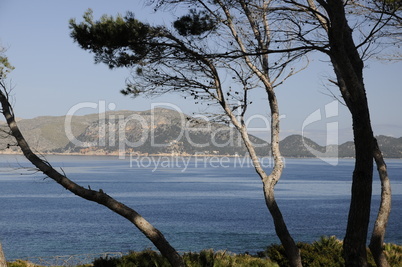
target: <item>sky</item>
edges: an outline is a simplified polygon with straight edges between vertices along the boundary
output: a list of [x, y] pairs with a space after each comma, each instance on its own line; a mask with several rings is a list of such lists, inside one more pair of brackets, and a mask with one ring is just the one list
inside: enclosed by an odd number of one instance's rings
[[[77, 110], [76, 114], [84, 114], [97, 113], [101, 110], [131, 110], [136, 111], [147, 110], [154, 106], [163, 105], [157, 103], [169, 103], [163, 106], [177, 109], [189, 115], [206, 112], [206, 105], [196, 105], [192, 102], [184, 99], [180, 95], [170, 94], [151, 99], [147, 98], [132, 98], [119, 94], [131, 72], [126, 69], [118, 69], [110, 70], [106, 65], [94, 64], [93, 55], [79, 48], [69, 35], [68, 21], [73, 17], [80, 21], [85, 11], [90, 7], [94, 12], [94, 17], [99, 18], [102, 14], [117, 15], [132, 11], [136, 18], [154, 25], [169, 24], [169, 12], [155, 12], [141, 0], [52, 0], [0, 0], [0, 45], [7, 49], [6, 55], [15, 69], [10, 76], [14, 108], [17, 117], [28, 119], [40, 116], [63, 116]], [[328, 77], [333, 77], [332, 68], [325, 57], [315, 56], [310, 59], [309, 67], [276, 89], [282, 118], [281, 123], [282, 138], [292, 134], [302, 134], [323, 145], [337, 142], [342, 143], [352, 139], [352, 132], [350, 114], [344, 106], [336, 102], [328, 95], [327, 82]], [[364, 75], [372, 122], [375, 135], [402, 136], [402, 62], [393, 63], [371, 60], [366, 63]], [[263, 117], [267, 118], [267, 111], [262, 111], [261, 106], [267, 103], [262, 95], [248, 114], [251, 128], [261, 128], [261, 132], [255, 131], [255, 135], [268, 139], [269, 132], [264, 131]], [[338, 94], [336, 88], [332, 88], [334, 93]]]

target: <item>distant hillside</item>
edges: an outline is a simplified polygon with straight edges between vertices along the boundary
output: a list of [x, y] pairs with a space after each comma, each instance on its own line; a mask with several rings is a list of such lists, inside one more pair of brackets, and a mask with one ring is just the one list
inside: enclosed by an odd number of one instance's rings
[[[27, 141], [33, 150], [44, 153], [65, 147], [70, 142], [65, 133], [64, 121], [65, 123], [65, 116], [44, 116], [40, 117], [37, 117], [33, 119], [19, 119], [17, 123]], [[85, 130], [88, 124], [98, 119], [98, 114], [92, 114], [90, 115], [73, 117], [71, 125], [72, 131], [74, 135], [78, 135]], [[0, 134], [0, 149], [4, 151], [5, 148], [11, 145], [9, 153], [10, 152], [19, 150], [15, 146], [14, 148], [15, 140], [6, 134]], [[0, 128], [8, 132], [9, 130], [4, 123], [0, 124]]]
[[[398, 138], [391, 137], [382, 135], [376, 137], [377, 140], [380, 148], [385, 158], [402, 158], [402, 137]], [[350, 141], [339, 146], [339, 156], [342, 157], [354, 157], [354, 143]]]
[[[71, 117], [71, 124], [68, 124], [72, 134], [69, 140], [65, 126], [66, 116], [45, 116], [32, 119], [22, 119], [18, 121], [21, 130], [31, 147], [36, 151], [43, 153], [116, 154], [122, 151], [126, 153], [151, 154], [169, 154], [192, 155], [196, 154], [217, 155], [246, 155], [247, 152], [237, 131], [233, 128], [222, 124], [212, 123], [168, 109], [157, 109], [140, 112], [128, 111], [111, 111], [100, 115], [94, 114]], [[354, 142], [347, 142], [338, 146], [320, 146], [312, 140], [298, 135], [292, 135], [285, 138], [280, 142], [281, 152], [284, 157], [314, 157], [318, 156], [329, 157], [354, 157]], [[402, 138], [396, 138], [378, 135], [377, 139], [385, 157], [396, 158], [402, 158]], [[15, 141], [4, 133], [0, 133], [0, 148], [3, 153], [19, 153], [18, 147], [14, 146]], [[251, 135], [251, 141], [256, 144], [258, 156], [265, 156], [270, 155], [270, 145], [261, 139]], [[3, 122], [0, 127], [7, 130]]]
[[[317, 154], [314, 155], [311, 151], [314, 151], [320, 153], [327, 157], [338, 157], [342, 158], [349, 157], [354, 157], [355, 153], [354, 143], [351, 141], [346, 142], [338, 146], [333, 145], [325, 147], [319, 145], [310, 139], [305, 137], [304, 138], [300, 135], [292, 135], [283, 139], [280, 143], [281, 148], [281, 152], [284, 157], [316, 157]], [[381, 136], [376, 137], [377, 140], [385, 158], [402, 158], [402, 138], [397, 138], [380, 135]]]
[[[203, 120], [197, 119], [170, 109], [156, 109], [142, 112], [124, 111], [111, 111], [101, 115], [95, 114], [71, 117], [72, 139], [67, 137], [65, 127], [65, 117], [42, 117], [26, 120], [22, 120], [18, 122], [22, 132], [34, 150], [44, 153], [117, 154], [122, 150], [126, 153], [155, 154], [168, 153], [193, 155], [197, 154], [220, 155], [245, 155], [246, 151], [239, 134], [234, 128], [221, 124], [208, 122]], [[258, 146], [256, 150], [261, 157], [269, 154], [269, 144], [260, 138], [251, 136], [251, 141]], [[0, 147], [5, 148], [14, 143], [10, 137], [0, 139]], [[11, 147], [2, 153], [18, 151], [17, 147]]]
[[[305, 137], [303, 138], [301, 135], [292, 135], [287, 137], [280, 142], [280, 147], [282, 156], [287, 157], [316, 157], [308, 150], [307, 146], [316, 151], [318, 151], [324, 153], [326, 148], [319, 145], [310, 139]], [[304, 142], [303, 141], [304, 138]]]
[[[55, 150], [55, 152], [84, 153], [99, 151], [109, 154], [116, 153], [123, 150], [127, 153], [154, 154], [166, 153], [171, 154], [187, 154], [191, 155], [198, 154], [223, 155], [244, 155], [246, 151], [245, 147], [242, 143], [240, 136], [234, 129], [224, 125], [205, 121], [188, 116], [169, 109], [156, 109], [151, 111], [135, 112], [127, 115], [122, 119], [117, 119], [122, 114], [114, 113], [107, 113], [104, 121], [96, 120], [89, 124], [81, 134], [76, 139], [86, 144], [97, 143], [103, 142], [103, 145], [79, 146], [70, 141], [65, 147]], [[263, 145], [258, 151], [267, 154], [269, 150], [266, 142], [256, 137], [252, 136], [252, 142]], [[102, 142], [99, 138], [99, 131], [102, 127]]]
[[389, 137], [387, 136], [381, 135], [377, 137], [377, 138], [380, 148], [383, 152], [384, 157], [391, 158], [401, 158], [402, 156], [402, 137], [398, 138]]

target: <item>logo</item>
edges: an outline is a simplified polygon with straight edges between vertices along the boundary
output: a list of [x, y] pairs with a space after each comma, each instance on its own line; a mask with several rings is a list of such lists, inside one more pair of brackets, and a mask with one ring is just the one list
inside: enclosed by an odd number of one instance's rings
[[338, 129], [338, 121], [326, 122], [326, 141], [325, 152], [320, 151], [311, 146], [306, 142], [305, 137], [305, 128], [310, 125], [324, 120], [328, 121], [338, 116], [339, 114], [339, 102], [335, 100], [325, 105], [324, 109], [318, 109], [311, 113], [304, 121], [302, 125], [302, 136], [303, 144], [308, 151], [318, 158], [327, 163], [334, 166], [338, 165], [338, 138], [339, 134]]

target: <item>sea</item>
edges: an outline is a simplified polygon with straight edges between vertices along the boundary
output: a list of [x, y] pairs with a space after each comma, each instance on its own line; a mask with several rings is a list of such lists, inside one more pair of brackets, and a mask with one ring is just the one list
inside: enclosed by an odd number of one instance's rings
[[[188, 157], [166, 156], [151, 157], [127, 156], [123, 158], [116, 156], [60, 156], [53, 155], [44, 157], [55, 168], [80, 185], [95, 190], [101, 190], [137, 211], [163, 233], [172, 246], [180, 252], [199, 251], [203, 249], [225, 250], [235, 253], [257, 253], [271, 244], [279, 243], [272, 220], [264, 201], [261, 181], [248, 158], [218, 157]], [[128, 252], [154, 248], [151, 242], [130, 222], [102, 206], [74, 195], [37, 170], [20, 155], [0, 155], [0, 238], [7, 260], [111, 252]], [[333, 236], [344, 239], [350, 201], [351, 180], [354, 164], [354, 159], [336, 159], [332, 161], [316, 159], [285, 159], [285, 168], [281, 179], [276, 187], [275, 196], [291, 234], [296, 241], [313, 242], [323, 236]], [[393, 194], [392, 209], [384, 241], [402, 245], [402, 159], [387, 159], [388, 170], [391, 181]], [[370, 232], [378, 210], [380, 197], [380, 182], [376, 172], [374, 178]], [[272, 159], [263, 158], [263, 166], [269, 172], [272, 167]]]

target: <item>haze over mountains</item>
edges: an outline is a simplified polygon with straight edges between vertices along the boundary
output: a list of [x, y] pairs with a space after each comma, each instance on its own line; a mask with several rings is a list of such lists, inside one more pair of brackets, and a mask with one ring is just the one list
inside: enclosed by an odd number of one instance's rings
[[[33, 150], [43, 153], [90, 154], [106, 155], [124, 153], [134, 153], [146, 155], [153, 154], [197, 155], [245, 155], [247, 152], [237, 131], [232, 127], [191, 117], [173, 110], [160, 108], [152, 110], [138, 112], [130, 111], [111, 111], [101, 114], [68, 117], [62, 116], [55, 117], [51, 116], [38, 117], [33, 119], [22, 119], [18, 121], [19, 127]], [[319, 145], [312, 140], [298, 135], [292, 135], [283, 139], [280, 143], [282, 155], [288, 157], [354, 157], [354, 147], [353, 142], [347, 142], [338, 146], [334, 145], [326, 147]], [[385, 157], [402, 158], [402, 138], [396, 138], [378, 135], [377, 139]], [[0, 142], [1, 153], [16, 153], [20, 150], [14, 145], [16, 141], [2, 132]], [[251, 136], [251, 141], [256, 145], [256, 149], [259, 156], [266, 156], [270, 155], [269, 143], [255, 136]]]

